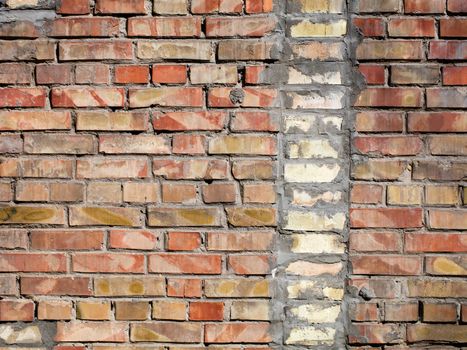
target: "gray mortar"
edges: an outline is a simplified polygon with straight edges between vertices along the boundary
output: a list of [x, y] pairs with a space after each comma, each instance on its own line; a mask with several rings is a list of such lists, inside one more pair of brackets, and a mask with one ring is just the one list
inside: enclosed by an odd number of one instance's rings
[[[286, 28], [285, 20], [304, 17], [320, 22], [325, 22], [329, 19], [347, 19], [349, 33], [343, 38], [347, 50], [344, 61], [328, 62], [316, 62], [300, 58], [294, 59], [287, 38], [288, 28], [283, 31], [283, 54], [280, 62], [269, 66], [260, 77], [260, 82], [264, 84], [274, 84], [281, 89], [281, 115], [315, 115], [316, 120], [312, 128], [305, 133], [300, 130], [289, 130], [287, 135], [283, 129], [279, 136], [279, 145], [281, 150], [279, 158], [280, 172], [277, 180], [279, 197], [279, 221], [277, 251], [277, 263], [276, 276], [274, 280], [273, 319], [275, 323], [283, 322], [280, 329], [282, 342], [275, 346], [284, 349], [328, 349], [337, 350], [346, 349], [346, 336], [349, 331], [348, 305], [352, 297], [345, 294], [342, 304], [342, 311], [335, 326], [336, 330], [334, 346], [303, 346], [285, 345], [285, 340], [292, 326], [306, 324], [306, 322], [291, 321], [292, 317], [285, 312], [290, 306], [302, 304], [306, 299], [309, 303], [325, 299], [319, 284], [293, 300], [288, 299], [287, 286], [289, 281], [297, 281], [307, 279], [305, 277], [286, 274], [284, 270], [288, 263], [297, 259], [318, 262], [342, 262], [346, 266], [339, 276], [323, 276], [312, 280], [317, 281], [321, 280], [331, 287], [341, 288], [349, 273], [348, 260], [348, 251], [343, 255], [323, 254], [325, 255], [291, 253], [291, 232], [281, 229], [286, 220], [285, 215], [290, 205], [292, 186], [317, 194], [328, 191], [342, 191], [342, 199], [336, 203], [320, 202], [313, 206], [313, 211], [324, 213], [331, 213], [339, 211], [348, 213], [350, 205], [349, 195], [350, 177], [350, 136], [355, 114], [351, 107], [364, 85], [364, 81], [355, 66], [355, 50], [361, 38], [355, 27], [351, 26], [351, 11], [343, 11], [341, 15], [318, 14], [301, 15], [299, 1], [290, 0], [286, 1], [276, 1], [276, 13], [282, 24], [282, 28]], [[283, 168], [288, 150], [288, 142], [300, 139], [317, 138], [324, 134], [339, 151], [339, 163], [342, 169], [334, 184], [286, 184], [283, 175]], [[323, 110], [315, 111], [288, 110], [291, 105], [291, 98], [285, 94], [290, 90], [306, 96], [311, 91], [324, 97], [330, 91], [340, 91], [345, 91], [343, 102], [343, 109], [339, 111], [325, 111], [326, 116], [343, 116], [342, 131], [337, 131], [334, 126], [325, 125], [322, 121]], [[343, 84], [336, 86], [323, 85], [312, 83], [305, 87], [288, 85], [288, 67], [293, 67], [306, 76], [328, 72], [340, 72]], [[343, 232], [339, 232], [342, 242], [347, 242], [349, 233], [347, 225]], [[315, 164], [325, 164], [327, 159], [315, 160]], [[347, 0], [347, 8], [352, 9], [352, 0]], [[291, 163], [304, 161], [287, 159]], [[309, 207], [301, 210], [310, 211]], [[277, 326], [274, 331], [279, 331]]]
[[[27, 344], [19, 344], [24, 346], [20, 348], [44, 348], [48, 350], [53, 348], [57, 344], [54, 340], [56, 333], [57, 326], [57, 322], [53, 321], [52, 322], [42, 321], [36, 321], [33, 323], [18, 322], [12, 323], [4, 323], [0, 324], [0, 326], [9, 326], [16, 330], [20, 330], [28, 327], [35, 326], [39, 328], [41, 335], [42, 341], [41, 343]], [[11, 344], [7, 344], [0, 339], [0, 347], [4, 347], [10, 349], [14, 349]]]

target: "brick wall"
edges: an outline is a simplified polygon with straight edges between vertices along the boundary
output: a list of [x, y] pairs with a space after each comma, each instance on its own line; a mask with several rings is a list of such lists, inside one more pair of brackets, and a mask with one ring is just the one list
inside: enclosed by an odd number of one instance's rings
[[466, 83], [467, 37], [464, 0], [280, 0], [0, 0], [0, 349], [111, 350], [154, 350], [383, 349], [403, 349], [440, 343], [460, 349], [467, 341], [467, 304], [465, 216], [463, 186], [467, 168], [465, 160], [467, 121]]
[[[467, 281], [466, 239], [467, 215], [463, 206], [467, 203], [464, 189], [467, 170], [467, 138], [461, 134], [467, 131], [467, 89], [461, 86], [467, 84], [467, 41], [467, 18], [462, 16], [467, 10], [467, 2], [455, 0], [409, 0], [361, 1], [355, 5], [352, 22], [365, 36], [355, 52], [359, 70], [365, 77], [368, 85], [355, 102], [357, 112], [352, 135], [352, 183], [350, 221], [351, 232], [349, 246], [352, 274], [349, 282], [350, 292], [355, 299], [350, 312], [352, 323], [349, 339], [350, 344], [401, 344], [450, 342], [454, 344], [467, 342]], [[403, 344], [396, 349], [407, 348]]]

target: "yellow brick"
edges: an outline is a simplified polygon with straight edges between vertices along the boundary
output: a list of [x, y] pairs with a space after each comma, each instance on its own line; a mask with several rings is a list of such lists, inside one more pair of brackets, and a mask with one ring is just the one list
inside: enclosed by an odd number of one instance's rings
[[314, 23], [306, 20], [293, 25], [291, 28], [291, 37], [338, 37], [342, 36], [346, 34], [347, 26], [347, 21], [343, 20], [327, 23]]
[[110, 318], [111, 307], [110, 302], [84, 302], [79, 301], [76, 306], [76, 315], [78, 319], [93, 320], [109, 320]]
[[387, 187], [387, 203], [395, 205], [412, 205], [421, 204], [422, 200], [422, 187], [416, 186], [391, 186], [393, 185]]
[[428, 185], [426, 188], [426, 204], [435, 205], [453, 205], [458, 203], [458, 188], [455, 186], [440, 186]]

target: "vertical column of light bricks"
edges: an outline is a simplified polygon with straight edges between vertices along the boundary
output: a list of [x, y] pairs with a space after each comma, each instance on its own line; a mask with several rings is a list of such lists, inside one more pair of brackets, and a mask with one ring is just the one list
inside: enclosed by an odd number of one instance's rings
[[0, 121], [0, 295], [0, 349], [24, 348], [91, 350], [197, 350], [204, 349], [265, 350], [273, 339], [270, 327], [271, 270], [277, 218], [276, 209], [277, 132], [280, 126], [275, 117], [280, 98], [274, 84], [262, 83], [254, 77], [265, 61], [272, 62], [278, 59], [277, 17], [272, 13], [272, 2], [265, 0], [8, 0], [0, 2]]
[[282, 204], [283, 223], [281, 229], [281, 245], [279, 254], [281, 265], [280, 293], [284, 296], [284, 343], [286, 348], [306, 346], [324, 348], [342, 348], [344, 344], [343, 327], [345, 315], [342, 306], [346, 268], [345, 253], [345, 232], [347, 213], [348, 155], [347, 136], [344, 131], [348, 96], [349, 70], [344, 39], [347, 32], [346, 3], [340, 0], [313, 1], [299, 0], [288, 0], [286, 6], [286, 42], [288, 50], [284, 59], [286, 66], [282, 69], [285, 80], [283, 88], [284, 108], [282, 119], [284, 153], [283, 168], [284, 194]]
[[358, 350], [363, 345], [371, 344], [380, 348], [385, 344], [400, 344], [397, 349], [405, 349], [411, 346], [446, 343], [435, 348], [454, 349], [467, 342], [467, 262], [465, 254], [467, 250], [467, 221], [465, 181], [467, 170], [467, 137], [461, 134], [467, 132], [467, 89], [462, 86], [467, 84], [467, 41], [467, 2], [460, 0], [397, 0], [377, 1], [361, 0], [356, 3], [353, 21], [365, 37], [356, 52], [360, 70], [369, 85], [354, 103], [358, 110], [353, 137], [352, 192], [350, 251], [352, 270], [349, 289], [355, 299], [350, 314], [353, 323], [348, 340]]

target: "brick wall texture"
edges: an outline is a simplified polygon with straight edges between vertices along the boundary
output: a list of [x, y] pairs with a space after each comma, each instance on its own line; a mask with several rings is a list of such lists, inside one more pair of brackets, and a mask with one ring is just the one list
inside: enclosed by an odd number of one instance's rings
[[362, 350], [467, 349], [467, 136], [467, 0], [0, 0], [0, 350], [270, 350], [275, 349]]

